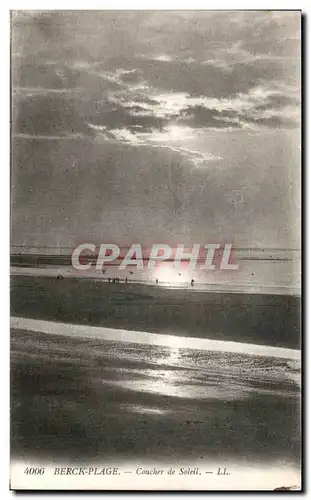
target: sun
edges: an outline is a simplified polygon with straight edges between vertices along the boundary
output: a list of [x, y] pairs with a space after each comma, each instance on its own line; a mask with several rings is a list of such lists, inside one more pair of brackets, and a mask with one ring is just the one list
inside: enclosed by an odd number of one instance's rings
[[178, 268], [174, 267], [172, 263], [161, 263], [154, 271], [153, 278], [158, 280], [159, 284], [166, 285], [166, 286], [184, 284], [190, 281], [191, 279], [189, 275], [189, 270], [184, 267]]

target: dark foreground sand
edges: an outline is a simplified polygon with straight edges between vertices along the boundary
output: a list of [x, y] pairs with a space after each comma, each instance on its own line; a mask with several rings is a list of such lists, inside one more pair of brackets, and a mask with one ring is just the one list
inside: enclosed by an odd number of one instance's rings
[[[78, 338], [27, 332], [19, 329], [11, 331], [11, 458], [37, 458], [73, 460], [136, 460], [208, 459], [256, 461], [293, 464], [299, 464], [299, 362], [286, 359], [170, 347]], [[137, 285], [112, 285], [88, 280], [14, 276], [11, 282], [11, 312], [13, 316], [171, 334], [297, 348], [299, 344], [299, 299], [287, 296], [224, 294], [167, 289]]]
[[11, 444], [12, 458], [35, 458], [74, 460], [136, 460], [209, 459], [278, 462], [299, 465], [299, 363], [282, 359], [255, 356], [150, 346], [108, 341], [67, 338], [22, 331], [13, 329], [11, 339]]
[[171, 334], [190, 337], [198, 337], [300, 349], [300, 298], [295, 296], [254, 294], [198, 292], [194, 290], [173, 289], [137, 284], [123, 284], [115, 285], [86, 279], [68, 278], [61, 280], [52, 277], [20, 276], [11, 276], [11, 315], [17, 316], [63, 322], [103, 326], [114, 328]]

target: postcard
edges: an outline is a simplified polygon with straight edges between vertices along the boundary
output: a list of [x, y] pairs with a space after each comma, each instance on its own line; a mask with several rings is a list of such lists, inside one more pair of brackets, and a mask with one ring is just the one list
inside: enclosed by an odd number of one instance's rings
[[301, 490], [301, 15], [301, 11], [17, 10], [11, 12], [11, 237], [10, 256], [11, 330], [10, 383], [11, 459], [10, 486], [11, 490], [192, 491], [254, 491]]

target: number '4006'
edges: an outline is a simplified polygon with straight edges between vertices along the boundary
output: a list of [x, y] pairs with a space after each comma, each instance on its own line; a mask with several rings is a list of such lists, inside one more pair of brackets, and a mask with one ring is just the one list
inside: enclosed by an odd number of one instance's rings
[[24, 470], [24, 474], [33, 475], [43, 475], [45, 471], [45, 468], [38, 468], [32, 467], [28, 467]]

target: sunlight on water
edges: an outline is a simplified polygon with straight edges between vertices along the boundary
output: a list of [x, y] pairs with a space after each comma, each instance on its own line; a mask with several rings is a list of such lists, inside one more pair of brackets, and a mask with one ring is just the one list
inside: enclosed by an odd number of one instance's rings
[[[300, 368], [300, 362], [291, 362], [269, 358], [261, 358], [225, 352], [207, 353], [175, 347], [164, 347], [154, 346], [149, 349], [127, 352], [131, 359], [143, 360], [147, 364], [144, 369], [130, 368], [122, 368], [121, 371], [124, 375], [121, 380], [115, 379], [105, 383], [139, 393], [159, 395], [177, 398], [230, 401], [250, 399], [254, 394], [262, 394], [278, 396], [295, 395], [299, 386]], [[126, 359], [125, 350], [121, 352], [116, 348], [113, 355], [120, 359]]]
[[166, 410], [158, 408], [154, 408], [146, 407], [141, 405], [125, 404], [121, 404], [120, 407], [121, 410], [126, 412], [133, 413], [141, 414], [160, 415], [164, 415], [170, 412], [168, 411], [170, 410]]
[[229, 400], [244, 399], [247, 395], [247, 391], [238, 390], [236, 386], [231, 391], [229, 383], [226, 387], [217, 384], [215, 385], [198, 385], [186, 383], [189, 381], [179, 380], [177, 376], [173, 377], [175, 380], [170, 379], [165, 381], [158, 379], [149, 380], [151, 379], [141, 380], [117, 381], [109, 382], [112, 384], [133, 391], [180, 398], [203, 399], [217, 399], [229, 401]]

